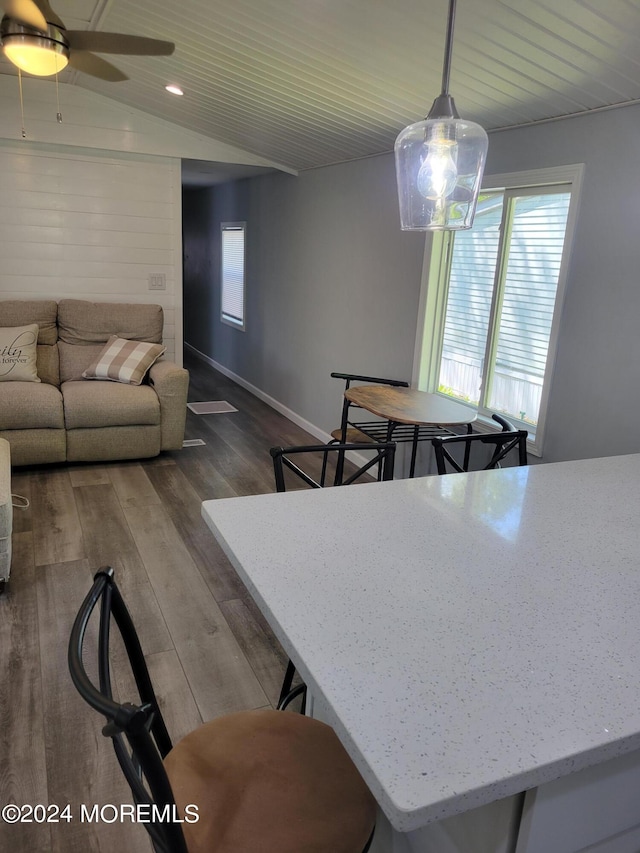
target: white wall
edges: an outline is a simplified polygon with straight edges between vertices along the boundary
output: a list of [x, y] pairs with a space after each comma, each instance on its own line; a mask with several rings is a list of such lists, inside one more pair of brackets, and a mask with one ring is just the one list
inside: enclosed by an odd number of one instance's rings
[[[182, 285], [181, 158], [199, 159], [272, 166], [271, 162], [163, 121], [76, 86], [61, 85], [57, 93], [54, 81], [24, 77], [23, 82], [25, 139], [23, 135], [16, 76], [0, 75], [0, 172], [3, 181], [0, 196], [0, 298], [84, 298], [98, 301], [151, 302], [164, 306], [167, 357], [182, 362]], [[166, 278], [166, 291], [149, 291], [148, 273], [163, 273]], [[64, 120], [57, 122], [58, 102]]]
[[[103, 96], [69, 84], [60, 84], [58, 92], [54, 80], [23, 76], [24, 124], [26, 141], [124, 152], [282, 168], [271, 161], [152, 116]], [[17, 77], [8, 75], [0, 75], [0, 113], [2, 119], [0, 138], [23, 141]], [[57, 122], [58, 103], [63, 119], [61, 123]]]
[[[332, 369], [410, 378], [414, 343], [424, 237], [399, 231], [393, 159], [388, 155], [303, 173], [296, 180], [278, 174], [235, 184], [183, 204], [200, 208], [200, 248], [196, 273], [186, 265], [185, 293], [203, 307], [207, 323], [187, 325], [187, 342], [325, 431], [335, 427], [340, 404], [337, 383], [328, 376]], [[640, 242], [637, 235], [640, 218], [640, 105], [490, 135], [487, 175], [584, 162], [584, 177], [548, 413], [544, 462], [640, 451]], [[218, 321], [218, 226], [223, 218], [248, 220], [249, 254], [247, 333], [224, 327]]]
[[[122, 154], [112, 158], [88, 149], [74, 151], [26, 143], [18, 147], [0, 140], [0, 172], [3, 176], [3, 190], [0, 194], [0, 290], [3, 299], [69, 298], [126, 302], [153, 302], [163, 306], [165, 323], [163, 336], [169, 360], [182, 359], [181, 299], [181, 182], [179, 161]], [[165, 275], [166, 291], [148, 291], [148, 274]]]

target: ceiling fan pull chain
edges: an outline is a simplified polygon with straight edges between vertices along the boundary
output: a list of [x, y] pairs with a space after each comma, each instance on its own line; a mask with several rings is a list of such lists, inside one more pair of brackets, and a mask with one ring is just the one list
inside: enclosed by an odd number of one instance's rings
[[23, 140], [27, 136], [24, 124], [24, 108], [23, 99], [22, 80], [22, 76], [21, 71], [22, 70], [18, 69], [19, 91], [20, 100], [21, 120], [21, 133]]
[[57, 110], [57, 121], [60, 125], [63, 121], [62, 114], [60, 109], [59, 92], [59, 86], [58, 74], [57, 70], [55, 76], [56, 88]]

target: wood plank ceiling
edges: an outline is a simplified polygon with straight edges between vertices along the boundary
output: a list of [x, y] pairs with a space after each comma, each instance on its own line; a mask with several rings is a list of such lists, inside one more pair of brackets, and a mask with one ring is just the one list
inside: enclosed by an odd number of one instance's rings
[[[69, 28], [87, 28], [144, 35], [176, 41], [175, 55], [161, 58], [110, 57], [131, 79], [123, 83], [107, 83], [77, 72], [65, 72], [61, 79], [299, 170], [390, 151], [399, 129], [424, 117], [440, 87], [448, 0], [181, 0], [52, 0], [55, 9]], [[640, 100], [640, 0], [458, 0], [451, 86], [460, 114], [493, 130]], [[173, 82], [184, 88], [184, 97], [169, 96], [163, 86]], [[0, 73], [14, 73], [3, 58]]]

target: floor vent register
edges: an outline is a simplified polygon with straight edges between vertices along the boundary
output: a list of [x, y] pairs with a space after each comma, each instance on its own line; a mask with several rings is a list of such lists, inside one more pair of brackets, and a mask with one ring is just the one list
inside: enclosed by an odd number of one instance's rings
[[188, 403], [187, 407], [196, 414], [202, 415], [207, 414], [215, 414], [237, 412], [238, 410], [227, 402], [225, 401], [209, 401], [205, 402]]

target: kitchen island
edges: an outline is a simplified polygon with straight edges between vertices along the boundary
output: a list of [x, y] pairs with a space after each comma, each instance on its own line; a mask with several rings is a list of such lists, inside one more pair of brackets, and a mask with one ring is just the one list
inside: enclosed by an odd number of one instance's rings
[[640, 849], [640, 812], [635, 794], [640, 788], [640, 523], [640, 454], [319, 490], [208, 501], [203, 504], [204, 517], [309, 686], [319, 714], [331, 722], [376, 797], [385, 816], [376, 842], [380, 850], [456, 853], [571, 853], [588, 848], [595, 853], [629, 853]]

